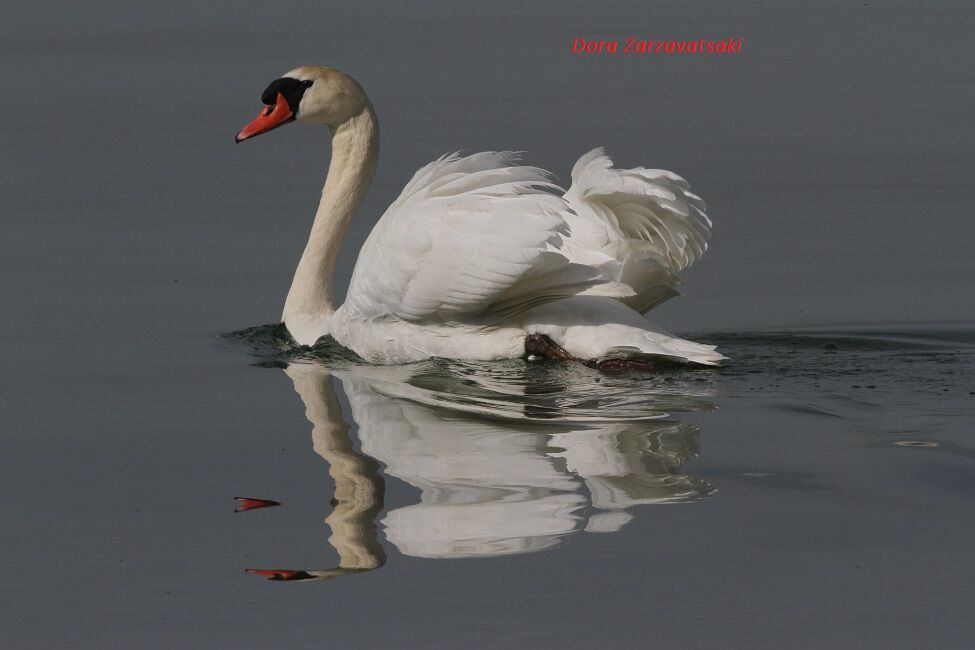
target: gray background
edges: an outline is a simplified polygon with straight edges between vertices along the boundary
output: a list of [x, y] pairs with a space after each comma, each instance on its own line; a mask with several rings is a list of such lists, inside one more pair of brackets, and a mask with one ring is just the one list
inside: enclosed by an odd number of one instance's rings
[[[728, 406], [703, 439], [715, 469], [752, 466], [821, 472], [820, 480], [845, 488], [826, 506], [814, 493], [732, 489], [696, 508], [663, 509], [614, 537], [589, 537], [563, 552], [471, 563], [405, 561], [325, 588], [268, 584], [238, 573], [254, 549], [278, 549], [280, 564], [320, 565], [329, 488], [321, 460], [309, 451], [308, 426], [287, 380], [216, 346], [215, 334], [276, 320], [316, 204], [328, 153], [327, 132], [298, 124], [235, 147], [232, 135], [256, 114], [264, 85], [296, 65], [320, 62], [345, 69], [363, 83], [379, 114], [383, 140], [379, 174], [341, 257], [337, 285], [344, 288], [361, 241], [416, 168], [451, 149], [518, 149], [565, 180], [578, 154], [605, 145], [620, 166], [660, 167], [678, 172], [708, 201], [715, 226], [711, 252], [685, 276], [688, 297], [663, 306], [654, 319], [680, 332], [879, 321], [957, 321], [975, 318], [970, 255], [975, 46], [971, 4], [881, 2], [568, 2], [272, 3], [247, 1], [207, 3], [33, 2], [6, 7], [0, 33], [5, 100], [0, 105], [0, 278], [3, 540], [2, 628], [15, 647], [270, 647], [291, 643], [304, 647], [574, 647], [588, 643], [723, 647], [732, 640], [753, 647], [921, 647], [935, 638], [958, 648], [971, 591], [958, 509], [971, 502], [952, 491], [970, 471], [958, 457], [924, 470], [898, 462], [870, 473], [872, 438], [823, 439], [798, 462], [772, 433], [821, 432], [820, 419], [750, 406]], [[622, 38], [629, 34], [658, 39], [745, 38], [742, 54], [719, 56], [573, 55], [572, 37]], [[294, 509], [266, 514], [273, 526], [258, 530], [229, 514], [229, 497], [240, 492], [278, 495]], [[391, 485], [390, 503], [408, 503], [413, 493]], [[931, 534], [903, 525], [916, 515]], [[888, 491], [906, 473], [919, 481]], [[934, 488], [920, 476], [948, 477]]]

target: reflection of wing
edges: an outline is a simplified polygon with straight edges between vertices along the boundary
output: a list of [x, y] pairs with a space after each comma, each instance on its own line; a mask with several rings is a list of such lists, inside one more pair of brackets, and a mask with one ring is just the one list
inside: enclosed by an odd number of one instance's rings
[[422, 490], [421, 503], [389, 512], [384, 521], [387, 538], [407, 555], [442, 558], [483, 556], [529, 552], [555, 546], [562, 536], [583, 529], [593, 532], [616, 530], [629, 520], [624, 513], [596, 515], [586, 525], [580, 514], [587, 502], [599, 509], [617, 510], [642, 503], [670, 502], [703, 497], [711, 492], [706, 483], [678, 475], [681, 461], [696, 452], [696, 427], [664, 420], [571, 423], [557, 420], [533, 420], [522, 417], [486, 418], [464, 410], [454, 410], [444, 395], [410, 383], [411, 368], [365, 367], [339, 373], [359, 428], [362, 450], [385, 464], [387, 472]]
[[557, 469], [552, 459], [545, 455], [546, 437], [529, 421], [521, 428], [437, 410], [404, 400], [396, 400], [373, 390], [370, 384], [360, 379], [343, 378], [364, 452], [386, 463], [386, 472], [422, 489], [421, 504], [391, 511], [383, 521], [388, 539], [406, 554], [425, 557], [467, 557], [528, 552], [554, 546], [560, 537], [581, 527], [578, 511], [585, 503], [579, 480]]
[[548, 549], [558, 544], [561, 537], [580, 528], [580, 517], [576, 512], [586, 504], [582, 495], [571, 493], [523, 493], [514, 492], [501, 499], [469, 504], [455, 504], [433, 501], [394, 510], [383, 521], [388, 539], [404, 554], [418, 557], [441, 558], [481, 557], [527, 553]]
[[552, 446], [564, 448], [563, 452], [552, 453], [551, 456], [564, 458], [568, 469], [583, 478], [591, 495], [593, 507], [604, 509], [621, 509], [641, 504], [670, 503], [700, 499], [714, 492], [709, 484], [701, 479], [679, 474], [684, 459], [697, 454], [697, 427], [683, 422], [655, 422], [645, 424], [638, 429], [627, 425], [616, 425], [595, 431], [583, 430], [554, 435], [551, 442]]
[[[386, 472], [422, 490], [419, 503], [390, 511], [383, 521], [387, 538], [404, 554], [435, 559], [516, 554], [549, 549], [573, 531], [608, 532], [619, 530], [632, 517], [622, 509], [638, 504], [680, 501], [706, 496], [711, 490], [705, 482], [678, 474], [682, 461], [696, 452], [695, 427], [662, 419], [594, 421], [589, 415], [577, 422], [570, 406], [564, 420], [544, 405], [565, 386], [549, 383], [531, 384], [516, 376], [494, 376], [483, 382], [476, 374], [465, 374], [461, 384], [450, 372], [434, 373], [435, 363], [407, 366], [352, 366], [339, 370], [312, 363], [294, 363], [285, 369], [302, 401], [311, 424], [314, 449], [327, 461], [335, 486], [334, 508], [326, 521], [333, 531], [329, 541], [339, 554], [339, 566], [323, 570], [249, 569], [249, 573], [287, 581], [323, 580], [379, 568], [386, 560], [374, 520], [383, 508], [384, 483], [377, 460], [386, 464]], [[357, 451], [332, 385], [332, 374], [342, 380], [359, 433], [362, 452]], [[489, 395], [513, 401], [510, 389], [520, 381], [523, 388], [518, 410], [491, 407]], [[587, 518], [582, 513], [588, 504], [602, 511]], [[699, 401], [681, 402], [671, 400], [669, 404], [707, 406]], [[598, 404], [589, 383], [585, 391]], [[467, 402], [462, 410], [455, 408], [459, 400]], [[502, 395], [490, 388], [506, 387]], [[481, 401], [468, 399], [479, 392]]]

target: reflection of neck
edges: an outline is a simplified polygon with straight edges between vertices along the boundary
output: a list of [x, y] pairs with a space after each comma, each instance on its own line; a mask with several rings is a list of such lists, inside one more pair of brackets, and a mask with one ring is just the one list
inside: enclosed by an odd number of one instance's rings
[[308, 365], [291, 365], [285, 370], [305, 405], [307, 418], [313, 425], [312, 435], [314, 450], [329, 463], [329, 472], [335, 483], [335, 507], [325, 521], [334, 531], [328, 542], [337, 550], [340, 560], [337, 568], [329, 570], [307, 572], [321, 578], [378, 568], [385, 563], [386, 557], [378, 538], [375, 519], [383, 505], [384, 483], [375, 460], [356, 451], [349, 436], [349, 425], [342, 419], [340, 406], [330, 377], [324, 368]]
[[282, 319], [298, 343], [311, 345], [320, 337], [328, 333], [328, 322], [335, 309], [332, 290], [332, 282], [339, 249], [348, 227], [369, 188], [378, 160], [378, 125], [371, 107], [367, 105], [362, 112], [332, 130], [332, 155], [320, 202], [307, 243], [297, 268], [286, 300]]

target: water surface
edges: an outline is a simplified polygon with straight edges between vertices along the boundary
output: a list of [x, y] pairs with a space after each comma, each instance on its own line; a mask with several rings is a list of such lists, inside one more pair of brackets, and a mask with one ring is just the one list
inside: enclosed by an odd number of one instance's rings
[[[57, 1], [14, 4], [0, 22], [0, 66], [9, 96], [0, 106], [4, 172], [0, 177], [0, 523], [4, 648], [446, 648], [471, 647], [881, 648], [968, 647], [972, 633], [973, 446], [972, 135], [975, 77], [972, 5], [895, 2], [659, 5], [641, 2], [349, 3], [239, 1], [173, 6], [107, 0], [79, 5]], [[367, 367], [329, 346], [310, 352], [281, 349], [273, 328], [220, 337], [277, 318], [317, 200], [329, 153], [325, 131], [295, 124], [235, 147], [231, 136], [257, 112], [260, 91], [283, 72], [303, 63], [335, 64], [359, 78], [375, 103], [382, 130], [382, 157], [376, 180], [339, 261], [337, 287], [344, 288], [365, 235], [416, 168], [452, 149], [518, 150], [565, 181], [576, 157], [604, 145], [621, 165], [669, 168], [688, 178], [716, 221], [712, 249], [685, 277], [687, 298], [665, 304], [653, 317], [670, 330], [719, 345], [732, 362], [721, 370], [667, 370], [651, 376], [606, 377], [577, 366], [432, 362], [394, 369]], [[622, 38], [630, 31], [649, 38], [744, 38], [741, 57], [582, 58], [569, 52], [572, 37]], [[235, 513], [235, 495], [278, 501], [283, 505]]]

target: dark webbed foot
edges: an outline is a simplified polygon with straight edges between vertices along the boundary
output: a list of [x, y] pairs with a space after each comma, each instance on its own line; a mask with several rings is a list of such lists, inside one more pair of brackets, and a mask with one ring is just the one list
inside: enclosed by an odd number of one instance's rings
[[530, 334], [525, 337], [524, 348], [527, 355], [532, 356], [537, 356], [565, 361], [573, 361], [577, 359], [556, 343], [547, 335], [537, 334]]
[[593, 359], [582, 362], [587, 366], [608, 374], [617, 374], [629, 372], [650, 372], [655, 370], [655, 367], [650, 363], [646, 361], [623, 359], [609, 359], [598, 361]]
[[628, 372], [652, 372], [656, 367], [647, 361], [624, 359], [608, 359], [600, 361], [595, 359], [583, 360], [577, 359], [548, 336], [537, 333], [526, 335], [524, 345], [525, 352], [528, 357], [538, 357], [554, 359], [562, 361], [579, 361], [589, 367], [608, 374], [618, 374]]

